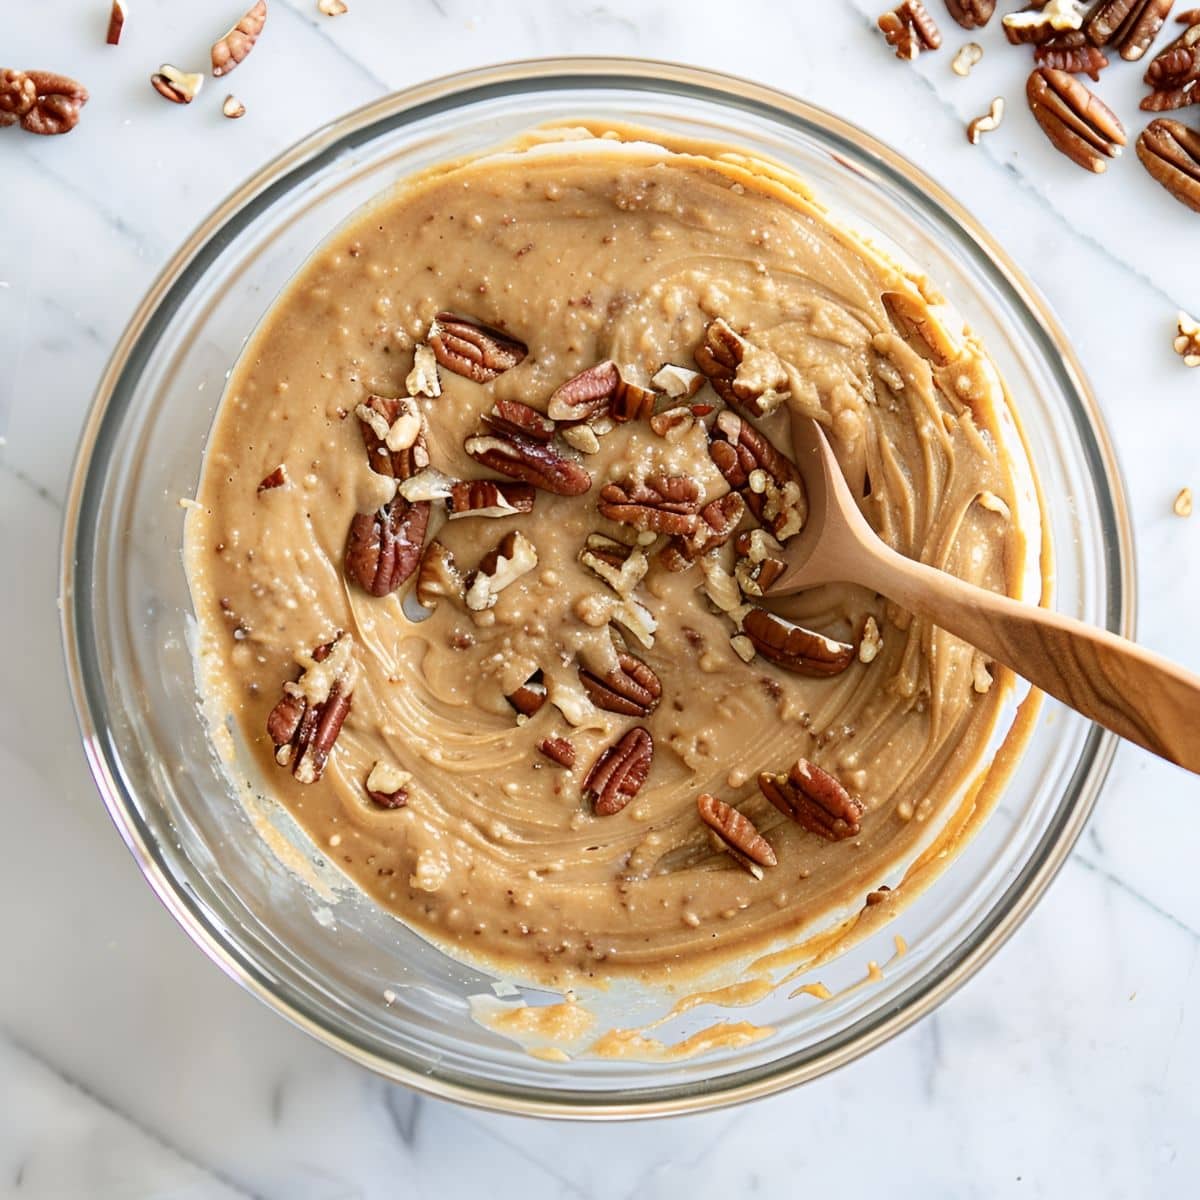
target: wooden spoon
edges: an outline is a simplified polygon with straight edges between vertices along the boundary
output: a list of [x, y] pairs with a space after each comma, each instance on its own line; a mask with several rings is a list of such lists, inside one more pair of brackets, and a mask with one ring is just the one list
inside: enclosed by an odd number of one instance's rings
[[819, 423], [806, 418], [794, 419], [796, 461], [807, 487], [809, 512], [805, 530], [786, 544], [786, 570], [769, 590], [771, 595], [784, 594], [822, 583], [849, 582], [866, 586], [957, 636], [1084, 715], [1129, 740], [1196, 773], [1200, 773], [1200, 676], [1105, 630], [961, 581], [952, 575], [904, 557], [883, 542], [861, 514]]

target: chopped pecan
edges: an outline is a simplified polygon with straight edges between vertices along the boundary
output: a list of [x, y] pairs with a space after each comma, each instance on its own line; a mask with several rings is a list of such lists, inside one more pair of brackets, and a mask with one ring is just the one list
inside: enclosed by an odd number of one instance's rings
[[569, 769], [575, 765], [576, 757], [576, 750], [574, 745], [570, 740], [560, 737], [548, 737], [542, 739], [538, 745], [539, 752], [560, 766]]
[[1191, 489], [1185, 486], [1177, 493], [1172, 507], [1175, 514], [1182, 518], [1189, 518], [1193, 511], [1193, 494]]
[[427, 468], [430, 462], [426, 441], [424, 417], [415, 400], [410, 397], [386, 397], [371, 395], [367, 401], [356, 406], [355, 415], [359, 420], [369, 465], [376, 473], [406, 481]]
[[695, 359], [719, 396], [726, 403], [752, 416], [763, 417], [775, 411], [790, 395], [790, 382], [782, 361], [773, 352], [757, 347], [738, 332], [721, 317], [707, 326], [704, 342], [695, 351]]
[[578, 463], [561, 455], [550, 446], [522, 436], [510, 434], [506, 436], [477, 436], [466, 439], [464, 446], [467, 453], [482, 465], [501, 474], [523, 481], [541, 490], [564, 496], [579, 496], [590, 489], [593, 479], [586, 469]]
[[968, 140], [972, 145], [978, 144], [983, 133], [991, 132], [998, 128], [1003, 118], [1005, 103], [1003, 97], [996, 97], [992, 102], [987, 114], [975, 118], [969, 122], [966, 129]]
[[1002, 21], [1004, 33], [1011, 44], [1040, 44], [1050, 40], [1063, 31], [1077, 30], [1083, 25], [1085, 8], [1079, 0], [1035, 0], [1020, 11], [1006, 15]]
[[699, 519], [693, 535], [674, 535], [659, 556], [659, 560], [668, 570], [677, 571], [685, 570], [701, 556], [724, 545], [734, 534], [744, 515], [746, 506], [739, 492], [732, 491], [704, 505], [698, 515]]
[[529, 350], [523, 343], [501, 332], [471, 320], [443, 312], [438, 314], [430, 328], [427, 340], [441, 366], [452, 372], [481, 384], [490, 382], [525, 359]]
[[452, 552], [441, 542], [435, 539], [429, 543], [422, 556], [415, 586], [417, 600], [424, 607], [432, 611], [441, 598], [462, 599], [465, 592], [465, 581], [457, 566]]
[[581, 666], [578, 673], [588, 697], [597, 707], [611, 712], [638, 717], [648, 717], [657, 706], [662, 694], [662, 685], [657, 675], [644, 661], [622, 650], [617, 653], [618, 666], [602, 677]]
[[967, 77], [973, 68], [983, 59], [983, 48], [976, 42], [968, 42], [959, 48], [951, 62], [951, 70], [960, 77]]
[[996, 0], [946, 0], [947, 8], [952, 18], [964, 29], [983, 28], [990, 20], [995, 10]]
[[389, 595], [402, 585], [415, 571], [422, 558], [422, 548], [430, 514], [430, 504], [426, 502], [411, 503], [398, 494], [388, 505], [374, 512], [356, 514], [351, 523], [345, 553], [344, 573], [375, 598]]
[[705, 378], [703, 374], [675, 364], [665, 363], [650, 379], [651, 386], [658, 389], [670, 399], [689, 399], [699, 391], [705, 382]]
[[697, 807], [700, 818], [717, 836], [723, 847], [760, 879], [761, 871], [754, 871], [753, 867], [771, 867], [777, 865], [777, 857], [771, 845], [758, 831], [753, 822], [738, 810], [707, 792], [698, 796]]
[[658, 533], [691, 535], [697, 527], [700, 490], [695, 480], [685, 476], [667, 476], [659, 474], [647, 477], [643, 483], [608, 483], [602, 488], [598, 507], [601, 514], [612, 521], [629, 525], [636, 529]]
[[697, 419], [696, 415], [689, 406], [677, 406], [652, 415], [649, 419], [650, 428], [658, 435], [669, 441], [677, 441], [695, 426]]
[[597, 433], [591, 426], [582, 423], [565, 427], [560, 432], [560, 436], [566, 444], [584, 454], [595, 454], [599, 452], [601, 445]]
[[1171, 118], [1157, 118], [1151, 121], [1139, 137], [1136, 147], [1139, 159], [1151, 176], [1165, 188], [1175, 199], [1200, 213], [1200, 132]]
[[1200, 322], [1181, 310], [1177, 316], [1177, 332], [1173, 342], [1173, 349], [1181, 358], [1184, 365], [1190, 368], [1200, 367]]
[[548, 403], [548, 414], [552, 419], [576, 421], [585, 420], [607, 413], [615, 421], [622, 423], [646, 417], [652, 413], [658, 393], [626, 381], [615, 361], [607, 360], [587, 369], [561, 384], [552, 394]]
[[211, 47], [212, 75], [219, 77], [232, 71], [248, 56], [257, 41], [266, 22], [268, 5], [265, 0], [258, 0], [227, 33]]
[[769, 528], [782, 542], [801, 530], [807, 515], [807, 501], [800, 477], [793, 463], [775, 448], [767, 437], [735, 413], [721, 412], [714, 424], [709, 452], [713, 461], [732, 488], [739, 492], [756, 519]]
[[246, 111], [245, 105], [234, 94], [229, 94], [223, 103], [222, 108], [222, 112], [225, 117], [229, 119], [239, 119], [245, 115]]
[[1142, 57], [1163, 25], [1174, 0], [1099, 0], [1087, 15], [1083, 30], [1096, 46], [1112, 45], [1126, 61], [1137, 61]]
[[832, 774], [804, 758], [799, 758], [786, 774], [760, 773], [758, 783], [761, 793], [781, 812], [810, 832], [834, 841], [856, 836], [859, 832], [863, 807]]
[[531, 718], [540, 710], [547, 700], [548, 691], [543, 673], [539, 668], [531, 676], [506, 698], [520, 716]]
[[1109, 65], [1108, 57], [1097, 47], [1091, 44], [1082, 30], [1069, 30], [1057, 34], [1045, 42], [1035, 47], [1034, 58], [1039, 65], [1065, 71], [1070, 74], [1085, 74], [1097, 82], [1099, 78], [1099, 72]]
[[1200, 20], [1196, 21], [1155, 57], [1149, 65], [1144, 78], [1154, 91], [1140, 102], [1142, 110], [1158, 112], [1176, 109], [1200, 101]]
[[190, 104], [202, 88], [204, 81], [204, 74], [185, 72], [170, 64], [162, 64], [157, 72], [151, 76], [152, 86], [163, 98], [177, 104]]
[[884, 34], [887, 43], [895, 49], [896, 57], [902, 60], [914, 60], [922, 51], [937, 49], [941, 44], [941, 35], [935, 22], [920, 0], [904, 0], [897, 7], [882, 14], [877, 21], [877, 26]]
[[286, 468], [284, 464], [280, 464], [261, 480], [257, 487], [258, 494], [264, 491], [271, 490], [284, 486], [287, 482]]
[[538, 558], [536, 548], [530, 540], [517, 530], [510, 530], [498, 545], [488, 552], [468, 579], [465, 600], [468, 609], [478, 612], [494, 607], [500, 592], [537, 566]]
[[647, 729], [636, 725], [598, 757], [583, 781], [582, 790], [584, 797], [592, 800], [594, 813], [599, 816], [613, 815], [621, 811], [636, 795], [647, 779], [653, 759], [653, 738]]
[[489, 480], [471, 480], [454, 482], [445, 501], [449, 520], [467, 517], [482, 517], [499, 518], [532, 512], [535, 503], [536, 491], [531, 485], [515, 482], [500, 482]]
[[1126, 142], [1124, 127], [1114, 113], [1079, 81], [1064, 71], [1042, 66], [1032, 72], [1027, 82], [1026, 94], [1031, 111], [1052, 144], [1078, 165], [1095, 173], [1103, 173], [1107, 167], [1107, 159], [1117, 157]]
[[412, 775], [382, 761], [376, 761], [364, 782], [364, 789], [367, 795], [377, 806], [388, 809], [396, 809], [406, 806], [409, 796], [408, 786], [412, 781]]
[[855, 658], [855, 647], [828, 637], [799, 625], [779, 615], [760, 608], [751, 607], [742, 620], [742, 631], [750, 638], [759, 654], [783, 669], [799, 674], [815, 677], [829, 677], [845, 671]]
[[649, 564], [642, 547], [630, 546], [598, 533], [589, 534], [579, 555], [579, 561], [604, 581], [621, 597], [628, 598], [647, 573]]
[[309, 784], [320, 778], [337, 737], [350, 710], [355, 678], [352, 637], [340, 633], [332, 642], [316, 647], [297, 682], [283, 684], [283, 696], [267, 717], [267, 732], [275, 746], [275, 760], [282, 766], [289, 767], [298, 783]]
[[105, 41], [109, 45], [118, 45], [120, 40], [127, 15], [127, 9], [125, 0], [112, 0], [109, 22]]
[[742, 532], [738, 537], [735, 547], [738, 557], [734, 571], [734, 576], [742, 593], [747, 596], [762, 597], [784, 572], [786, 565], [782, 557], [783, 549], [780, 543], [767, 532], [761, 529]]
[[498, 399], [488, 414], [482, 417], [483, 424], [491, 431], [502, 436], [517, 435], [543, 443], [551, 442], [556, 430], [556, 424], [532, 407], [516, 400]]
[[436, 355], [431, 347], [424, 342], [415, 346], [413, 366], [405, 380], [406, 391], [411, 396], [423, 395], [434, 400], [441, 396], [441, 385]]
[[89, 101], [88, 90], [73, 79], [56, 73], [36, 70], [26, 72], [9, 68], [0, 72], [0, 127], [19, 123], [26, 132], [41, 135], [55, 135], [69, 132], [78, 122], [81, 108]]
[[330, 17], [334, 17], [346, 14], [349, 10], [345, 0], [318, 0], [317, 8], [321, 14]]

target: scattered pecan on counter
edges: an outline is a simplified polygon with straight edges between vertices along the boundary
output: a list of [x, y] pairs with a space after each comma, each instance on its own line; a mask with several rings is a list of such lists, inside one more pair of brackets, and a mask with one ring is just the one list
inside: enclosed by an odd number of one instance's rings
[[1107, 170], [1107, 160], [1118, 156], [1126, 142], [1125, 128], [1112, 111], [1080, 82], [1064, 71], [1043, 67], [1031, 73], [1027, 82], [1027, 98], [1032, 113], [1055, 148], [1080, 166], [1096, 174]]
[[69, 77], [48, 71], [24, 71], [8, 68], [0, 70], [0, 127], [17, 124], [30, 133], [41, 135], [56, 135], [70, 132], [78, 122], [81, 109], [90, 99], [87, 89]]
[[211, 48], [212, 75], [218, 77], [233, 71], [249, 54], [254, 47], [266, 22], [268, 5], [265, 0], [258, 0], [235, 25], [222, 36]]
[[1113, 46], [1126, 61], [1137, 61], [1142, 57], [1163, 25], [1173, 4], [1173, 0], [1100, 0], [1089, 12], [1083, 28], [1090, 40], [1097, 46]]
[[1139, 104], [1143, 110], [1157, 112], [1168, 111], [1200, 102], [1200, 13], [1197, 20], [1186, 28], [1183, 33], [1156, 55], [1147, 69], [1143, 80], [1154, 90]]
[[1136, 146], [1138, 157], [1150, 175], [1176, 199], [1195, 211], [1200, 212], [1200, 132], [1170, 118], [1155, 118], [1139, 136]]

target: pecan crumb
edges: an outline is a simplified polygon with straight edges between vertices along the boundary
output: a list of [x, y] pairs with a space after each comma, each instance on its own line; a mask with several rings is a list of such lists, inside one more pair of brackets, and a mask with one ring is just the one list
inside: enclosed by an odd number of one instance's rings
[[229, 119], [239, 119], [245, 115], [246, 109], [244, 103], [239, 100], [235, 95], [229, 93], [224, 102], [222, 108], [223, 115]]
[[348, 12], [348, 7], [343, 0], [318, 0], [317, 7], [319, 12], [326, 16], [333, 17], [344, 14]]
[[406, 806], [409, 796], [408, 786], [412, 781], [412, 775], [378, 759], [374, 764], [364, 783], [364, 789], [368, 797], [378, 806], [387, 809], [396, 809]]
[[1173, 510], [1176, 515], [1185, 518], [1190, 517], [1193, 510], [1193, 496], [1191, 488], [1185, 486], [1178, 493], [1173, 504]]
[[951, 70], [960, 77], [965, 77], [969, 75], [972, 68], [980, 62], [983, 56], [983, 48], [976, 42], [967, 42], [957, 51], [951, 63]]
[[284, 486], [288, 482], [285, 464], [280, 464], [259, 482], [257, 489], [259, 493]]
[[1000, 126], [1004, 113], [1005, 103], [1003, 97], [995, 97], [992, 102], [988, 113], [972, 120], [967, 127], [967, 136], [970, 144], [977, 145], [983, 133], [993, 131]]
[[1200, 323], [1181, 310], [1177, 318], [1177, 334], [1173, 342], [1173, 348], [1182, 359], [1184, 365], [1190, 368], [1200, 367]]

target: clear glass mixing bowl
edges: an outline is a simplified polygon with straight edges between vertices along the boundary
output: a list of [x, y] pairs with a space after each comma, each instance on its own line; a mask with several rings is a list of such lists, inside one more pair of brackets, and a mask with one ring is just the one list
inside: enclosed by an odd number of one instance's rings
[[[259, 836], [216, 760], [199, 710], [189, 649], [191, 606], [181, 558], [182, 498], [194, 493], [205, 442], [226, 378], [248, 335], [293, 272], [336, 225], [391, 183], [418, 168], [491, 146], [537, 123], [585, 115], [735, 143], [790, 164], [843, 219], [918, 263], [983, 337], [1017, 401], [1044, 493], [1057, 562], [1055, 604], [1064, 612], [1129, 634], [1132, 596], [1130, 532], [1113, 452], [1075, 355], [1044, 301], [965, 210], [906, 160], [849, 124], [787, 95], [717, 74], [644, 61], [583, 59], [519, 63], [456, 75], [378, 101], [313, 134], [237, 190], [188, 240], [144, 299], [100, 383], [78, 453], [63, 536], [63, 637], [85, 748], [105, 804], [152, 887], [200, 947], [233, 978], [312, 1035], [385, 1075], [433, 1094], [500, 1109], [548, 1115], [638, 1116], [695, 1110], [763, 1095], [845, 1064], [928, 1012], [983, 964], [1028, 913], [1076, 841], [1106, 773], [1115, 740], [1067, 709], [1048, 702], [996, 811], [949, 869], [889, 927], [821, 971], [834, 988], [860, 976], [867, 958], [887, 959], [897, 930], [910, 946], [878, 982], [823, 1003], [773, 996], [737, 1016], [776, 1026], [773, 1038], [698, 1060], [658, 1063], [580, 1059], [567, 1064], [540, 1061], [471, 1020], [466, 998], [490, 989], [489, 975], [455, 962], [344, 887], [322, 900]], [[320, 854], [299, 839], [293, 852], [321, 875]]]

